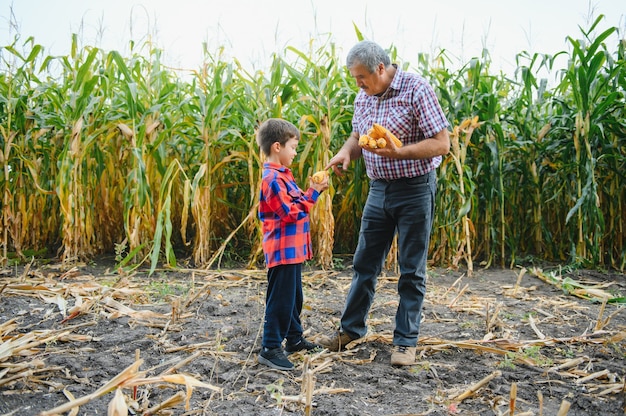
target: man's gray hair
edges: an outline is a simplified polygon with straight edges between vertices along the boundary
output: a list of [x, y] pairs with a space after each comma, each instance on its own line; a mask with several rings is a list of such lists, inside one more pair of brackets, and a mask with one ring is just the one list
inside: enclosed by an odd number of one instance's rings
[[390, 58], [387, 52], [383, 48], [373, 41], [363, 40], [352, 47], [347, 56], [346, 61], [347, 68], [349, 69], [359, 64], [364, 65], [372, 74], [376, 69], [381, 62], [387, 67], [391, 64]]

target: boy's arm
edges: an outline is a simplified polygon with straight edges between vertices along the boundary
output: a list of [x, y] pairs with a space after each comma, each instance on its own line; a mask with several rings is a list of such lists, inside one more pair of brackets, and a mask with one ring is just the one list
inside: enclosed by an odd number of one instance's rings
[[271, 182], [268, 187], [268, 191], [266, 194], [266, 202], [268, 206], [282, 221], [289, 222], [295, 222], [305, 217], [317, 200], [319, 196], [319, 192], [312, 187], [304, 193], [297, 187], [290, 193], [284, 181], [278, 180]]

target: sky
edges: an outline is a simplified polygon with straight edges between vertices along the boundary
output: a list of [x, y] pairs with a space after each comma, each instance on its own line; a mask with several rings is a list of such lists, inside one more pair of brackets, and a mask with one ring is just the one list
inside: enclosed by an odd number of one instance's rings
[[512, 72], [516, 67], [516, 55], [521, 52], [553, 54], [569, 49], [568, 36], [578, 39], [582, 36], [579, 26], [587, 29], [596, 17], [606, 15], [600, 26], [601, 31], [618, 26], [620, 38], [624, 38], [626, 30], [626, 0], [435, 0], [428, 2], [417, 0], [203, 0], [0, 0], [0, 47], [12, 44], [17, 34], [21, 43], [32, 36], [37, 44], [44, 46], [46, 55], [68, 55], [70, 49], [72, 34], [77, 33], [81, 48], [88, 45], [128, 54], [131, 39], [138, 46], [145, 45], [148, 40], [163, 51], [163, 63], [173, 68], [196, 70], [203, 60], [203, 42], [211, 54], [222, 53], [220, 61], [235, 58], [251, 70], [265, 70], [273, 53], [282, 54], [288, 45], [306, 53], [312, 47], [334, 42], [340, 57], [344, 58], [351, 46], [357, 41], [355, 26], [368, 39], [375, 41], [384, 47], [395, 46], [402, 60], [417, 64], [418, 53], [438, 54], [443, 48], [451, 59], [461, 65], [476, 57], [486, 48], [491, 56], [493, 71]]

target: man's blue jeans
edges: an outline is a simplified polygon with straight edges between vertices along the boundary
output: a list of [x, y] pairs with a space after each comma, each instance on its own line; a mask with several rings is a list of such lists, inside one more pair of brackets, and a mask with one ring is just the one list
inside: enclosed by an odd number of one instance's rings
[[367, 199], [362, 218], [358, 244], [353, 260], [354, 274], [341, 320], [341, 330], [354, 339], [365, 336], [367, 332], [366, 320], [374, 297], [378, 277], [397, 231], [400, 274], [398, 282], [399, 305], [396, 312], [393, 344], [401, 346], [417, 346], [423, 301], [426, 290], [426, 265], [434, 211], [434, 203], [436, 191], [436, 170], [423, 176], [393, 181], [375, 180], [371, 182]]

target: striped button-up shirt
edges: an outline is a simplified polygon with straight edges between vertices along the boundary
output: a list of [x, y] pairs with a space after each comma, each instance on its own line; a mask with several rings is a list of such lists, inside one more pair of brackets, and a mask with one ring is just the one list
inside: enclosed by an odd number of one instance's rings
[[[354, 100], [353, 129], [361, 135], [366, 134], [375, 122], [385, 127], [399, 138], [406, 145], [418, 142], [426, 138], [432, 137], [449, 126], [448, 122], [443, 112], [433, 89], [424, 78], [416, 74], [405, 72], [396, 66], [396, 73], [387, 91], [380, 96], [369, 96], [362, 89]], [[372, 179], [383, 179], [390, 180], [413, 177], [423, 175], [433, 170], [440, 165], [442, 158], [438, 156], [433, 158], [417, 160], [401, 160], [385, 158], [368, 151], [363, 151], [363, 155], [368, 177]]]
[[262, 222], [263, 238], [263, 248], [266, 265], [269, 268], [284, 264], [294, 264], [301, 263], [312, 258], [309, 212], [319, 197], [320, 193], [311, 187], [304, 193], [297, 185], [290, 169], [279, 164], [273, 163], [264, 163], [260, 195], [259, 212], [259, 217]]

